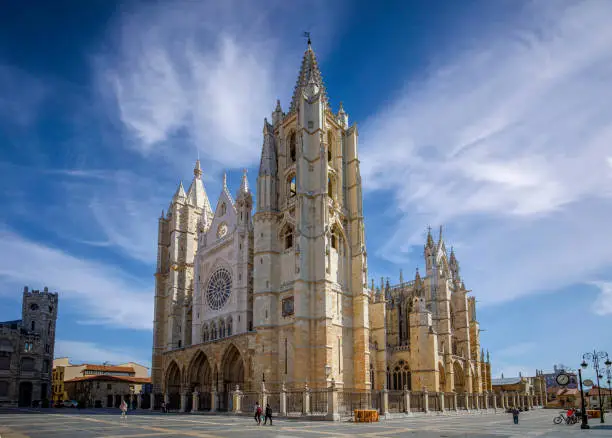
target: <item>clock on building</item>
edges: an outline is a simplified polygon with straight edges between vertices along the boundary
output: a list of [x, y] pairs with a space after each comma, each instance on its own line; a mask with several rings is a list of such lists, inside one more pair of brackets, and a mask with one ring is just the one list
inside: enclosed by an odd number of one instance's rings
[[564, 373], [561, 373], [556, 376], [556, 382], [561, 386], [565, 386], [569, 383], [570, 379], [568, 375]]

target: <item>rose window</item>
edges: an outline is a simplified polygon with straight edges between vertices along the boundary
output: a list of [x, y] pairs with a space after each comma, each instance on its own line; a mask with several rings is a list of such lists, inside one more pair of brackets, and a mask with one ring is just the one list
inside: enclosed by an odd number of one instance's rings
[[226, 303], [231, 293], [231, 274], [226, 268], [220, 268], [213, 273], [208, 281], [207, 292], [207, 300], [209, 307], [213, 310], [220, 310]]

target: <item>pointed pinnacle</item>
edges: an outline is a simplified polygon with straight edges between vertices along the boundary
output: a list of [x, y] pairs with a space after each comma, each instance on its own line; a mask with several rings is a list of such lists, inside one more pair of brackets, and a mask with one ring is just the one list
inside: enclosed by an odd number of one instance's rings
[[196, 178], [200, 178], [203, 172], [202, 173], [199, 157], [196, 161], [194, 169], [194, 175]]

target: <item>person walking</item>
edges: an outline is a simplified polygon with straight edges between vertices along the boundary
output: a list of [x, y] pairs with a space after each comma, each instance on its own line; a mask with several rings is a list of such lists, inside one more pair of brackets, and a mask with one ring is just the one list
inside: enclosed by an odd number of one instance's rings
[[261, 425], [261, 421], [262, 409], [258, 401], [255, 404], [255, 417], [254, 415], [255, 420], [258, 425]]
[[514, 407], [511, 412], [512, 412], [514, 424], [519, 424], [519, 410], [515, 407]]
[[127, 411], [128, 407], [127, 404], [125, 400], [122, 400], [121, 405], [120, 403], [121, 417], [123, 419], [127, 419]]
[[269, 403], [266, 404], [265, 413], [264, 424], [266, 426], [268, 418], [270, 421], [270, 425], [272, 425], [272, 409]]
[[161, 407], [162, 413], [166, 413], [166, 403], [163, 401], [162, 400]]

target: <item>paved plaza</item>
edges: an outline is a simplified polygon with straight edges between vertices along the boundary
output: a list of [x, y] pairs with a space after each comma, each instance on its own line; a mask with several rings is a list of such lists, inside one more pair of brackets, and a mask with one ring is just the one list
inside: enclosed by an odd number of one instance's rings
[[553, 425], [552, 420], [557, 410], [539, 410], [521, 414], [520, 425], [513, 425], [510, 414], [471, 414], [455, 416], [418, 416], [383, 421], [371, 424], [358, 424], [350, 422], [322, 422], [285, 419], [274, 420], [274, 426], [255, 426], [253, 418], [222, 415], [163, 414], [143, 412], [135, 414], [131, 413], [125, 421], [121, 420], [118, 410], [89, 410], [79, 411], [67, 409], [60, 410], [0, 409], [0, 438], [51, 437], [74, 438], [103, 437], [108, 438], [131, 437], [290, 437], [400, 437], [427, 438], [450, 437], [553, 437], [558, 438], [579, 436], [602, 437], [612, 437], [612, 425], [601, 427], [597, 420], [592, 420], [592, 430], [582, 431], [579, 426]]

